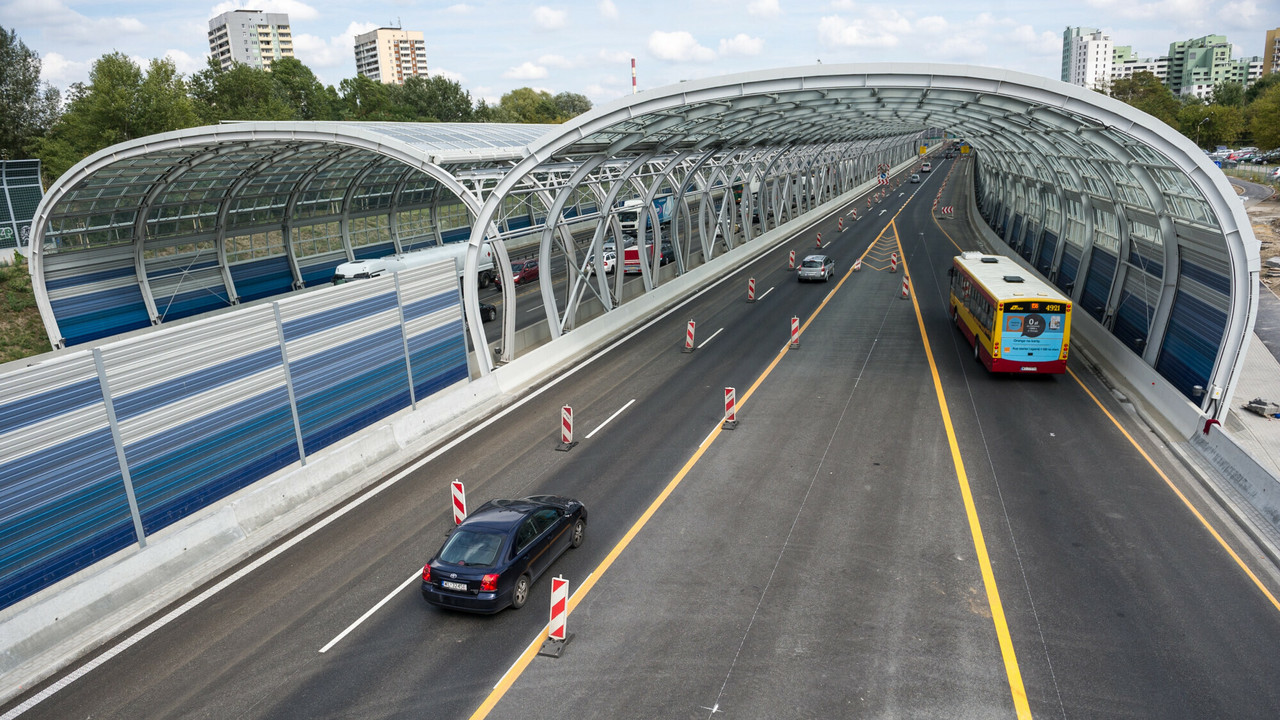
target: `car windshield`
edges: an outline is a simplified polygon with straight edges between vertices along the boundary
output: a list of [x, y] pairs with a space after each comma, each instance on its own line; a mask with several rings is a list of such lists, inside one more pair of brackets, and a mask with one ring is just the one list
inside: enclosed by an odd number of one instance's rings
[[488, 567], [494, 564], [503, 540], [503, 535], [463, 530], [458, 530], [452, 534], [440, 552], [439, 558], [441, 562], [458, 565]]

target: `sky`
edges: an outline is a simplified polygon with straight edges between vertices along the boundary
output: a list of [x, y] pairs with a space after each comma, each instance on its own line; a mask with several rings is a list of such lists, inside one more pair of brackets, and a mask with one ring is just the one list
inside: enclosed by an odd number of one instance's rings
[[386, 0], [375, 4], [332, 0], [225, 0], [216, 4], [185, 0], [76, 2], [68, 0], [0, 0], [0, 27], [15, 30], [24, 43], [41, 56], [43, 79], [61, 89], [86, 80], [93, 60], [119, 50], [144, 66], [152, 58], [169, 56], [184, 75], [203, 69], [208, 52], [208, 19], [228, 10], [244, 8], [289, 14], [296, 54], [327, 85], [355, 75], [353, 36], [378, 27], [396, 26], [425, 33], [429, 71], [459, 82], [477, 100], [497, 101], [503, 93], [519, 87], [583, 94], [597, 106], [631, 92], [630, 58], [636, 58], [639, 90], [748, 70], [847, 62], [945, 62], [1008, 68], [1056, 79], [1060, 76], [1062, 32], [1068, 26], [1096, 27], [1108, 33], [1116, 45], [1131, 45], [1141, 57], [1166, 54], [1170, 42], [1212, 34], [1225, 35], [1236, 47], [1236, 57], [1261, 55], [1267, 29], [1280, 27], [1280, 0], [1077, 0], [1070, 2], [975, 0], [885, 2], [756, 0], [589, 0], [529, 2]]

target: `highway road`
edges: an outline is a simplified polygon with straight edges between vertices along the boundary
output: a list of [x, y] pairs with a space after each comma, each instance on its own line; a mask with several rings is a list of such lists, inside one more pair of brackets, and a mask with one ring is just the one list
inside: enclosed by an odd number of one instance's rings
[[[935, 219], [931, 202], [950, 171], [942, 202], [960, 209], [966, 161], [940, 162], [920, 186], [905, 185], [840, 233], [833, 217], [543, 388], [453, 445], [420, 460], [359, 503], [312, 525], [306, 538], [33, 706], [23, 718], [306, 718], [465, 717], [768, 718], [852, 717], [1255, 718], [1280, 716], [1278, 579], [1076, 355], [1064, 377], [1003, 377], [987, 374], [948, 319], [944, 290], [949, 257], [975, 245], [955, 215]], [[470, 501], [550, 492], [577, 497], [591, 509], [587, 543], [552, 567], [575, 591], [568, 629], [576, 636], [558, 660], [533, 655], [546, 619], [550, 582], [541, 579], [527, 608], [485, 618], [425, 607], [415, 579], [450, 524], [448, 481], [466, 481]], [[811, 248], [820, 229], [837, 264], [839, 282], [800, 285], [786, 268], [785, 250]], [[574, 406], [581, 443], [569, 452], [556, 452], [560, 405]], [[720, 429], [723, 387], [738, 389], [738, 428]], [[899, 298], [903, 273], [886, 270], [889, 251], [900, 251], [914, 285], [910, 299]], [[687, 319], [697, 320], [699, 349], [680, 353]], [[804, 323], [799, 348], [786, 347], [792, 316]], [[756, 277], [758, 302], [745, 303], [746, 276]]]

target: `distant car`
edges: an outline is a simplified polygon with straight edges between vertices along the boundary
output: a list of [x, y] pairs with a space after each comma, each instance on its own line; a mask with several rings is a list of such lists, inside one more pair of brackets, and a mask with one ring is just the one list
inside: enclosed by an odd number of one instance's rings
[[1270, 174], [1270, 178], [1273, 180], [1280, 180], [1280, 167], [1276, 167]]
[[538, 278], [538, 260], [515, 261], [511, 263], [513, 283], [519, 285], [539, 279]]
[[930, 172], [932, 168], [930, 162], [924, 162], [921, 167], [921, 172]]
[[581, 546], [585, 536], [587, 511], [581, 502], [564, 497], [541, 495], [518, 499], [489, 501], [475, 510], [451, 532], [439, 551], [423, 568], [421, 592], [427, 603], [440, 607], [478, 613], [496, 613], [508, 607], [519, 609], [527, 602], [533, 583], [567, 550]]
[[944, 155], [944, 159], [953, 159], [955, 154], [951, 151], [947, 151]]
[[834, 260], [828, 256], [822, 255], [811, 255], [804, 258], [800, 266], [797, 277], [799, 282], [812, 281], [819, 281], [828, 282], [834, 275], [835, 271]]
[[919, 174], [912, 174], [910, 177], [910, 183], [920, 183], [921, 179]]
[[[612, 274], [616, 266], [616, 252], [606, 250], [602, 255], [601, 260], [606, 274]], [[587, 260], [586, 270], [586, 274], [590, 275], [595, 273], [596, 267], [594, 256]]]

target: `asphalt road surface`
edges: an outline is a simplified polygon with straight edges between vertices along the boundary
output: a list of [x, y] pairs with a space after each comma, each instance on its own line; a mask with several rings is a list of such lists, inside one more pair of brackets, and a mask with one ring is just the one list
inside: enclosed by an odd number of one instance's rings
[[[944, 289], [949, 257], [974, 245], [957, 216], [934, 216], [931, 202], [950, 172], [942, 203], [960, 209], [967, 161], [939, 162], [921, 185], [904, 185], [839, 233], [833, 216], [505, 413], [221, 592], [42, 701], [22, 717], [38, 718], [598, 718], [999, 718], [1259, 718], [1280, 716], [1280, 617], [1274, 572], [1232, 531], [1076, 356], [1064, 377], [1000, 377], [985, 372], [948, 319]], [[571, 641], [559, 659], [534, 655], [547, 618], [550, 581], [540, 580], [527, 607], [485, 618], [425, 607], [415, 579], [449, 525], [448, 482], [465, 480], [470, 501], [550, 492], [580, 498], [591, 511], [587, 542], [552, 566], [572, 584]], [[808, 252], [821, 229], [839, 276], [829, 284], [800, 284], [786, 268], [786, 249]], [[559, 409], [572, 404], [581, 443], [557, 453]], [[724, 387], [737, 388], [739, 425], [721, 430]], [[901, 300], [903, 269], [887, 271], [889, 252], [899, 252], [912, 279], [912, 297]], [[697, 351], [681, 353], [687, 319], [698, 322]], [[787, 348], [791, 317], [804, 324], [798, 348]], [[756, 277], [758, 302], [744, 302], [747, 276]]]

